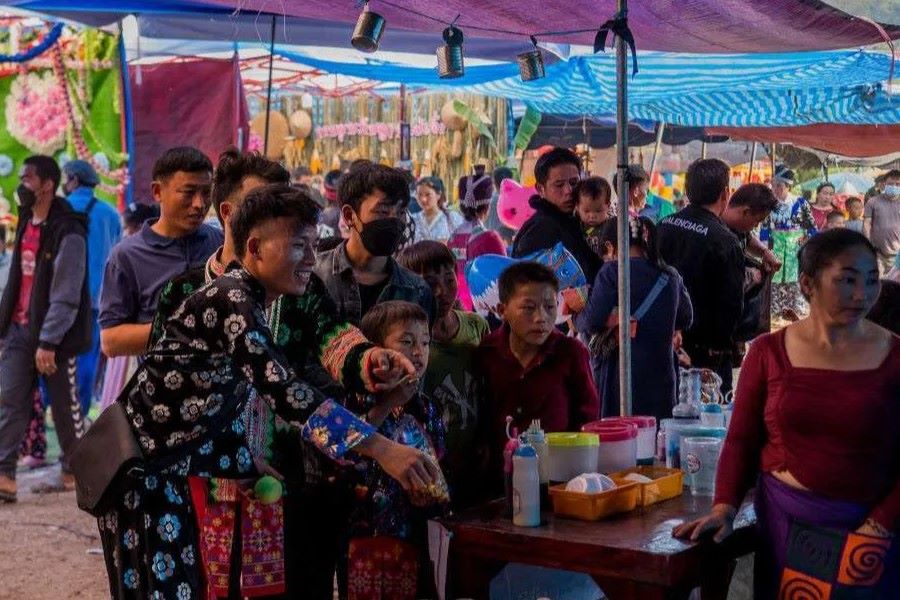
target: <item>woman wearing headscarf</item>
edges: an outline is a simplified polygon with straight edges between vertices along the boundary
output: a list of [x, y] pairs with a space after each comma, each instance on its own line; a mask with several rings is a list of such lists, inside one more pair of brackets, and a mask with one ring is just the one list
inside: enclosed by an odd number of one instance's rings
[[768, 244], [782, 265], [773, 277], [772, 308], [773, 315], [789, 321], [797, 321], [808, 312], [808, 307], [800, 291], [798, 280], [798, 268], [797, 253], [802, 243], [818, 231], [808, 202], [804, 198], [791, 197], [790, 189], [795, 183], [794, 172], [780, 164], [776, 169], [772, 179], [772, 190], [779, 203], [761, 226], [760, 239]]
[[493, 254], [506, 255], [506, 249], [502, 239], [496, 231], [485, 229], [485, 222], [488, 217], [493, 190], [493, 183], [490, 175], [486, 173], [484, 165], [477, 165], [473, 175], [460, 178], [458, 185], [460, 208], [465, 221], [453, 231], [447, 244], [457, 258], [457, 276], [460, 302], [466, 310], [472, 310], [473, 304], [465, 277], [465, 267], [473, 259], [484, 254]]

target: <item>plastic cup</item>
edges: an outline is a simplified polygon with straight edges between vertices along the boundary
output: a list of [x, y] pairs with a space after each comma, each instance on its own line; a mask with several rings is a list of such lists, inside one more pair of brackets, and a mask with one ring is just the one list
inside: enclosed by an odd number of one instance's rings
[[709, 437], [686, 437], [681, 440], [680, 450], [681, 467], [685, 474], [685, 484], [689, 486], [693, 496], [713, 496], [715, 489], [715, 481], [717, 465], [722, 448], [723, 440], [719, 438]]

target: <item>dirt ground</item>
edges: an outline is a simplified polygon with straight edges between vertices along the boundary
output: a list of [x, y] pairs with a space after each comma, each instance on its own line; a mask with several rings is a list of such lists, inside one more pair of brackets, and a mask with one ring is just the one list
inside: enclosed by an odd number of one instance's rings
[[77, 508], [74, 492], [41, 496], [32, 494], [28, 491], [33, 484], [56, 477], [60, 468], [56, 465], [33, 471], [19, 473], [17, 479], [19, 486], [18, 503], [0, 505], [0, 600], [23, 600], [102, 599], [110, 597], [95, 519]]

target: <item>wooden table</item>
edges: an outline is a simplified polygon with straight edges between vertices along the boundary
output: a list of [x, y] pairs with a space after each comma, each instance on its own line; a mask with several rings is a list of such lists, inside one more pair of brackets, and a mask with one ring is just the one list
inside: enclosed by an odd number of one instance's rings
[[518, 527], [500, 515], [501, 503], [492, 503], [481, 509], [457, 514], [440, 521], [452, 533], [448, 574], [449, 590], [448, 598], [487, 598], [489, 582], [507, 562], [515, 562], [586, 573], [591, 575], [610, 600], [645, 599], [686, 599], [693, 588], [701, 586], [704, 600], [725, 598], [736, 558], [753, 551], [755, 514], [750, 503], [744, 504], [735, 521], [735, 533], [722, 544], [707, 542], [693, 544], [674, 539], [670, 533], [674, 526], [707, 513], [712, 505], [712, 498], [692, 496], [687, 489], [682, 496], [642, 509], [596, 522], [580, 521], [545, 513], [543, 526], [535, 528]]

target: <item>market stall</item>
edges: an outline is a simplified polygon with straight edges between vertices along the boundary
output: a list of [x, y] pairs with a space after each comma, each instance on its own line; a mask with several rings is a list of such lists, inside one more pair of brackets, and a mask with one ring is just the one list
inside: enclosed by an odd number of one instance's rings
[[485, 598], [490, 582], [505, 565], [512, 562], [590, 574], [607, 597], [616, 600], [672, 600], [689, 598], [694, 588], [701, 587], [704, 598], [725, 598], [736, 558], [753, 552], [755, 515], [751, 504], [744, 506], [735, 523], [735, 534], [724, 544], [717, 547], [687, 543], [671, 538], [672, 527], [680, 521], [704, 516], [711, 507], [711, 499], [692, 497], [688, 495], [605, 521], [580, 522], [546, 513], [541, 528], [525, 529], [514, 526], [510, 520], [501, 516], [496, 505], [462, 514], [440, 521], [452, 539], [444, 567], [451, 586], [447, 598], [462, 597]]
[[[628, 155], [627, 122], [629, 116], [693, 126], [806, 125], [824, 121], [895, 124], [898, 107], [888, 101], [884, 89], [871, 84], [885, 79], [889, 61], [864, 51], [841, 51], [814, 56], [813, 73], [803, 71], [811, 57], [799, 57], [743, 55], [709, 58], [734, 67], [729, 83], [741, 72], [760, 77], [731, 92], [714, 93], [723, 84], [710, 75], [706, 89], [683, 77], [696, 66], [696, 58], [651, 54], [637, 57], [643, 75], [657, 64], [662, 72], [681, 60], [681, 71], [670, 76], [681, 88], [690, 87], [691, 93], [673, 93], [673, 83], [663, 90], [665, 97], [653, 96], [636, 71], [630, 110], [625, 96], [627, 20], [620, 0], [617, 28], [619, 50], [614, 60], [605, 56], [579, 57], [547, 67], [547, 78], [525, 83], [509, 76], [477, 81], [478, 67], [468, 69], [475, 82], [469, 91], [505, 98], [513, 85], [534, 110], [581, 116], [617, 114], [617, 165], [621, 181]], [[514, 524], [493, 509], [464, 512], [442, 523], [448, 530], [439, 534], [449, 542], [450, 572], [460, 591], [483, 597], [493, 561], [553, 566], [590, 573], [616, 598], [686, 597], [694, 586], [726, 587], [731, 559], [752, 550], [752, 512], [742, 511], [731, 549], [673, 541], [671, 526], [709, 511], [710, 464], [701, 465], [697, 455], [685, 454], [685, 471], [693, 477], [691, 496], [683, 492], [680, 477], [672, 495], [656, 503], [641, 500], [657, 480], [615, 481], [615, 487], [604, 490], [614, 510], [599, 510], [578, 521], [554, 503], [555, 515], [538, 512], [535, 522]], [[819, 2], [776, 1], [766, 7], [766, 20], [757, 8], [740, 2], [696, 2], [678, 25], [660, 20], [647, 5], [637, 5], [629, 18], [639, 46], [667, 50], [754, 52], [776, 48], [799, 50], [850, 46], [900, 35], [897, 29], [886, 30], [853, 20]], [[588, 42], [595, 34], [597, 6], [584, 4], [555, 9], [535, 0], [517, 4], [515, 12], [504, 2], [487, 3], [456, 2], [436, 9], [422, 0], [402, 5], [385, 0], [376, 4], [399, 29], [426, 31], [418, 40], [433, 39], [452, 19], [462, 30], [478, 32], [473, 38], [526, 41], [535, 34], [552, 42]], [[393, 123], [407, 108], [379, 106], [373, 116], [368, 98], [347, 120], [335, 102], [332, 115], [319, 120], [320, 131], [313, 132], [314, 115], [296, 114], [306, 108], [287, 105], [281, 141], [293, 134], [293, 151], [310, 152], [310, 163], [318, 149], [322, 168], [337, 152], [331, 141], [356, 135], [355, 143], [380, 160], [395, 141]], [[691, 438], [709, 438], [720, 445], [728, 421], [722, 399], [701, 395], [698, 373], [697, 395], [681, 418], [691, 420]], [[359, 8], [348, 3], [294, 3], [286, 10], [302, 21], [321, 19], [345, 25], [356, 20]], [[630, 382], [627, 323], [630, 314], [627, 258], [621, 258], [619, 285], [622, 381]], [[480, 116], [473, 120], [453, 105], [448, 117], [466, 119], [458, 128], [477, 136], [472, 157], [480, 159], [478, 143], [487, 140], [502, 148], [500, 129], [484, 135]], [[668, 423], [663, 454], [673, 471], [680, 469], [678, 446], [670, 447], [677, 423]], [[271, 75], [267, 84], [262, 137], [270, 139], [274, 118]], [[443, 102], [438, 123], [430, 106], [425, 114], [432, 134], [446, 135], [452, 119], [444, 117]], [[218, 17], [234, 8], [234, 1], [194, 2]], [[370, 77], [369, 72], [384, 74], [388, 64], [353, 65], [352, 77]], [[701, 405], [718, 408], [713, 417], [722, 419], [722, 425], [701, 425]], [[543, 32], [534, 15], [561, 27], [573, 27], [573, 31]], [[434, 69], [420, 69], [409, 81], [435, 80]], [[103, 9], [115, 12], [133, 9], [129, 2], [109, 2]], [[636, 439], [638, 432], [624, 426], [614, 441]], [[622, 385], [622, 413], [630, 413], [628, 383]], [[654, 10], [679, 10], [680, 2], [654, 3]], [[266, 9], [267, 2], [247, 1], [240, 5], [247, 10]], [[503, 119], [484, 110], [493, 125], [499, 126]], [[277, 27], [271, 27], [270, 66]], [[806, 77], [804, 87], [785, 84]], [[315, 134], [311, 145], [294, 143]], [[628, 460], [648, 459], [635, 450]], [[613, 13], [612, 2], [605, 2], [602, 10]], [[821, 27], [829, 27], [830, 36], [820, 36]], [[470, 165], [464, 151], [456, 159]], [[825, 75], [835, 85], [822, 85]], [[628, 187], [620, 186], [622, 202]], [[746, 35], [749, 26], [757, 36]], [[768, 77], [758, 76], [767, 67]]]

